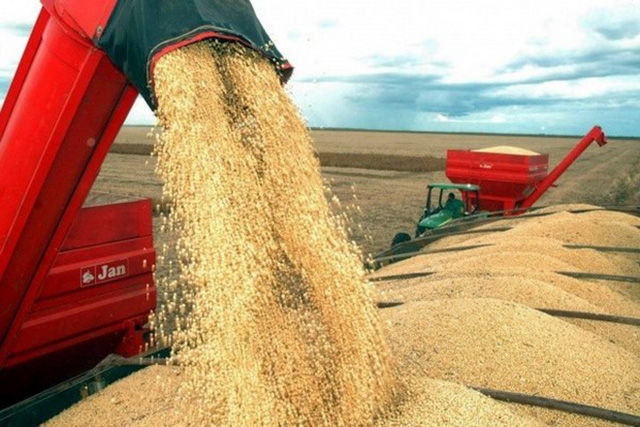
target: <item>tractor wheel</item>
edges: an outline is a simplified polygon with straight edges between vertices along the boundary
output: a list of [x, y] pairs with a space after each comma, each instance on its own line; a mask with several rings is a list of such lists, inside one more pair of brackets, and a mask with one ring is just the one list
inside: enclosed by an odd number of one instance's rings
[[407, 242], [411, 240], [411, 236], [407, 233], [401, 232], [402, 233], [397, 233], [394, 237], [391, 245], [392, 247], [397, 245], [401, 243]]

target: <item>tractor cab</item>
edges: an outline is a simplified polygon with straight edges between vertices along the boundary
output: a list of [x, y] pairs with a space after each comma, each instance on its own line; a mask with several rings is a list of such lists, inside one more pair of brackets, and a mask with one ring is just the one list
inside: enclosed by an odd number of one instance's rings
[[438, 228], [456, 219], [475, 214], [479, 209], [479, 193], [480, 189], [477, 185], [467, 184], [452, 184], [445, 183], [441, 184], [429, 184], [427, 198], [424, 210], [416, 228], [416, 237], [422, 235], [426, 230]]

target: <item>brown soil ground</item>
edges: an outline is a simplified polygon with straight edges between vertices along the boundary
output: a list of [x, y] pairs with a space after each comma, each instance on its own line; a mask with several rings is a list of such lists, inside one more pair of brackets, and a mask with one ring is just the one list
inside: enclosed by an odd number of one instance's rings
[[[551, 166], [558, 163], [580, 138], [425, 133], [312, 130], [311, 134], [321, 157], [328, 159], [325, 163], [339, 166], [323, 167], [323, 175], [353, 220], [353, 238], [366, 253], [374, 253], [387, 247], [395, 234], [400, 231], [412, 233], [425, 201], [427, 183], [447, 182], [444, 171], [426, 172], [401, 171], [412, 168], [439, 169], [443, 165], [431, 157], [445, 158], [447, 149], [476, 149], [499, 145], [509, 145], [549, 154]], [[572, 203], [588, 203], [600, 205], [640, 205], [640, 153], [637, 148], [640, 140], [615, 140], [602, 147], [590, 146], [585, 152], [557, 182], [557, 188], [552, 188], [538, 201], [538, 206]], [[102, 193], [141, 197], [151, 197], [159, 201], [161, 184], [153, 174], [154, 161], [145, 155], [126, 155], [117, 153], [137, 151], [147, 153], [154, 140], [148, 136], [151, 127], [123, 127], [103, 167], [90, 201], [100, 203]], [[339, 162], [335, 153], [346, 154]], [[381, 155], [395, 156], [384, 161]], [[411, 163], [404, 166], [398, 165], [404, 161]]]

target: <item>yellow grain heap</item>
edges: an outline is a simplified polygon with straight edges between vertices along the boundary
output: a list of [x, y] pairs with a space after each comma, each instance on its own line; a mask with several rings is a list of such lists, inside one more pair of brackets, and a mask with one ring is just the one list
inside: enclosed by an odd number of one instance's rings
[[[617, 246], [634, 248], [640, 246], [640, 220], [633, 216], [606, 211], [573, 214], [557, 208], [548, 216], [513, 219], [479, 227], [488, 233], [452, 236], [436, 242], [438, 248], [483, 245], [488, 246], [457, 252], [427, 254], [435, 245], [428, 245], [425, 254], [387, 266], [371, 275], [380, 277], [425, 272], [435, 274], [376, 283], [378, 301], [402, 301], [406, 304], [383, 310], [383, 316], [389, 323], [389, 338], [401, 377], [423, 377], [562, 399], [634, 413], [640, 405], [637, 385], [640, 380], [640, 349], [637, 326], [608, 322], [551, 316], [535, 309], [558, 309], [636, 317], [640, 317], [640, 305], [635, 287], [626, 283], [582, 280], [564, 276], [555, 271], [569, 271], [640, 276], [637, 257], [627, 252], [608, 253], [589, 249], [572, 249], [565, 247], [566, 243]], [[605, 421], [539, 408], [512, 406], [513, 411], [533, 417], [550, 425], [577, 426], [609, 426]], [[512, 225], [512, 230], [496, 232], [490, 229]]]
[[179, 281], [162, 285], [177, 297], [158, 318], [158, 324], [177, 317], [177, 329], [170, 338], [177, 361], [185, 368], [186, 379], [178, 391], [181, 402], [198, 401], [197, 405], [185, 405], [185, 420], [196, 425], [354, 425], [371, 424], [393, 397], [393, 378], [391, 364], [371, 296], [366, 289], [358, 248], [349, 243], [340, 219], [330, 213], [319, 168], [306, 126], [288, 97], [270, 63], [256, 53], [234, 44], [203, 42], [165, 55], [155, 67], [155, 86], [158, 97], [158, 117], [163, 130], [157, 149], [157, 171], [164, 182], [164, 198], [172, 204], [167, 227], [178, 231]]
[[[194, 400], [190, 402], [176, 402], [173, 397], [180, 386], [183, 377], [179, 368], [162, 366], [153, 366], [137, 372], [111, 385], [100, 392], [87, 398], [47, 423], [47, 427], [107, 427], [124, 426], [147, 427], [169, 426], [173, 427], [189, 425], [183, 414], [191, 409], [187, 406], [197, 406], [198, 402]], [[505, 427], [542, 427], [540, 423], [525, 414], [518, 414], [506, 405], [495, 401], [463, 386], [449, 382], [429, 379], [422, 375], [407, 377], [407, 387], [404, 398], [400, 406], [376, 423], [380, 427], [399, 427], [414, 426], [431, 427], [452, 426], [463, 427], [470, 426]], [[100, 416], [96, 414], [108, 414], [108, 416]]]
[[[486, 245], [461, 252], [449, 252], [423, 255], [405, 262], [415, 269], [434, 271], [458, 272], [471, 270], [475, 271], [481, 266], [490, 266], [495, 272], [503, 268], [510, 268], [518, 266], [526, 267], [536, 270], [565, 271], [578, 271], [605, 274], [614, 274], [634, 276], [640, 276], [640, 266], [633, 260], [623, 255], [599, 252], [593, 249], [572, 249], [564, 247], [564, 242], [546, 237], [527, 236], [521, 232], [521, 228], [531, 229], [527, 223], [505, 232], [484, 234], [466, 241], [459, 246]], [[386, 274], [392, 274], [392, 271], [405, 269], [403, 265], [397, 264], [386, 269]]]
[[510, 146], [506, 146], [502, 145], [503, 146], [497, 146], [480, 149], [473, 150], [471, 151], [477, 152], [481, 152], [501, 154], [510, 154], [528, 156], [535, 156], [540, 155], [540, 153], [525, 149], [517, 147]]

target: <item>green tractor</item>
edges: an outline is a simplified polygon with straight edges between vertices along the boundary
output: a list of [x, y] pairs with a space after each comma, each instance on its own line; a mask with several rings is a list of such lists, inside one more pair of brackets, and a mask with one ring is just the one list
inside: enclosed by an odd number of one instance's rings
[[[479, 193], [480, 189], [477, 185], [467, 184], [458, 184], [441, 183], [437, 184], [429, 184], [426, 204], [422, 215], [418, 222], [415, 233], [415, 237], [421, 237], [426, 231], [438, 228], [450, 223], [455, 220], [479, 213]], [[393, 239], [392, 246], [411, 240], [411, 236], [407, 233], [398, 233]], [[461, 191], [462, 196], [462, 200], [456, 198], [455, 190]], [[434, 189], [437, 194], [437, 203], [435, 199]]]

